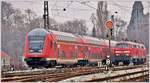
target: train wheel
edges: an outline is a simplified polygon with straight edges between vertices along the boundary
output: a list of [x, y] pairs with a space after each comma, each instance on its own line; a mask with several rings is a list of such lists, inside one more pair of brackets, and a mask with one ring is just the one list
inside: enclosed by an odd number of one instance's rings
[[102, 60], [102, 65], [106, 65], [106, 60]]
[[114, 65], [117, 66], [119, 65], [119, 62], [114, 62]]
[[89, 63], [88, 60], [79, 60], [77, 64], [81, 66], [89, 65], [87, 64]]
[[58, 63], [54, 60], [50, 61], [47, 61], [46, 67], [55, 67], [57, 64]]
[[125, 65], [129, 65], [130, 63], [128, 60], [127, 61], [123, 61], [124, 66]]

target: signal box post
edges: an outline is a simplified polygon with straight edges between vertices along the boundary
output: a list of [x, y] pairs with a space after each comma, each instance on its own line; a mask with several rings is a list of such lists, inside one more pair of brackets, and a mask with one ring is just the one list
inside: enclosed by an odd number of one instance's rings
[[107, 20], [105, 24], [109, 31], [108, 33], [109, 39], [109, 55], [107, 56], [106, 65], [107, 65], [106, 68], [107, 66], [106, 71], [108, 67], [109, 66], [111, 61], [110, 62], [111, 52], [111, 41], [112, 33], [111, 35], [112, 31], [113, 23], [110, 19], [108, 22]]

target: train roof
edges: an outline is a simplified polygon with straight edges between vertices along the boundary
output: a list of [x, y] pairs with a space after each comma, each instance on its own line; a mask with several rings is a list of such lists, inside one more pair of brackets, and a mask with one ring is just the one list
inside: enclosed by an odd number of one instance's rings
[[[56, 39], [57, 40], [67, 41], [74, 42], [82, 42], [90, 44], [101, 45], [103, 45], [108, 46], [109, 44], [109, 40], [105, 39], [100, 39], [93, 37], [87, 36], [75, 35], [71, 33], [62, 32], [53, 30], [50, 30], [48, 31], [42, 28], [38, 28], [34, 29], [28, 33], [28, 37], [29, 36], [37, 35], [44, 36], [48, 33], [54, 35], [54, 36]], [[111, 40], [111, 45], [112, 47], [116, 45], [117, 42], [118, 44], [118, 41], [115, 41]], [[78, 40], [81, 39], [80, 41]]]
[[[99, 44], [109, 46], [109, 40], [107, 39], [100, 39], [101, 41], [101, 43]], [[119, 42], [117, 41], [111, 40], [111, 47], [117, 46], [115, 45]]]
[[88, 36], [82, 36], [80, 37], [84, 39], [82, 40], [86, 40], [83, 42], [87, 43], [92, 44], [100, 45], [100, 40], [97, 38], [92, 37]]
[[133, 45], [137, 45], [141, 47], [144, 47], [145, 48], [144, 44], [135, 42], [127, 41], [122, 41], [119, 43], [127, 43]]
[[63, 32], [51, 30], [48, 31], [53, 34], [54, 34], [54, 35], [58, 41], [59, 40], [68, 41], [77, 42], [77, 36], [73, 35], [75, 34]]
[[37, 37], [37, 35], [42, 36], [44, 36], [49, 32], [42, 28], [37, 28], [32, 30], [28, 33], [28, 36], [32, 36], [36, 35]]

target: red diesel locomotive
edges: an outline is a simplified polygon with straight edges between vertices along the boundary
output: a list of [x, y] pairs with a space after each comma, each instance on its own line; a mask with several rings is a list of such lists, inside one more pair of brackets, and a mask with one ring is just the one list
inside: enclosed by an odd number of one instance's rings
[[118, 42], [114, 48], [112, 48], [112, 55], [115, 55], [113, 56], [112, 57], [112, 62], [116, 65], [118, 65], [119, 62], [124, 62], [122, 63], [127, 65], [131, 63], [136, 64], [142, 64], [146, 62], [146, 49], [144, 45], [142, 44], [132, 42], [126, 41], [120, 41], [119, 44]]
[[[26, 37], [24, 52], [23, 57], [24, 55], [25, 60], [29, 67], [35, 68], [36, 67], [50, 67], [58, 65], [64, 65], [62, 66], [69, 65], [85, 65], [90, 64], [95, 65], [99, 62], [101, 62], [105, 64], [107, 56], [109, 55], [109, 44], [108, 40], [101, 39], [85, 36], [76, 35], [69, 33], [55, 31], [51, 30], [47, 31], [47, 30], [41, 28], [37, 28], [29, 32]], [[111, 41], [111, 45], [112, 49], [111, 50], [111, 54], [112, 54], [110, 58], [112, 62], [112, 63], [117, 65], [120, 62], [128, 63], [128, 61], [132, 61], [135, 63], [139, 62], [136, 60], [140, 60], [142, 62], [141, 63], [145, 61], [145, 49], [144, 45], [136, 43], [134, 44], [131, 42], [125, 42]], [[123, 48], [124, 44], [128, 44], [128, 48]], [[127, 55], [126, 53], [124, 54], [122, 53], [122, 49], [124, 53], [130, 51], [130, 54]], [[142, 48], [136, 48], [134, 49], [134, 45], [139, 46]], [[137, 52], [137, 50], [141, 50], [141, 52]], [[119, 51], [121, 51], [121, 53], [116, 53]], [[132, 47], [133, 45], [133, 48], [130, 47]], [[128, 59], [127, 57], [128, 55]]]

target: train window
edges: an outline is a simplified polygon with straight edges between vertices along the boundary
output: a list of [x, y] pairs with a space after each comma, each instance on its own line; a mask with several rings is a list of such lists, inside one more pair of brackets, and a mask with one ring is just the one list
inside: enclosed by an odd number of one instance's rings
[[36, 52], [41, 53], [43, 48], [44, 42], [40, 41], [30, 41], [29, 43], [29, 47], [30, 53], [32, 53]]
[[38, 40], [44, 40], [45, 38], [45, 36], [34, 35], [36, 36], [31, 36], [27, 37], [29, 38], [29, 41], [35, 40], [33, 41]]
[[128, 46], [128, 44], [126, 43], [119, 43], [115, 46], [118, 47], [123, 48], [127, 48]]
[[77, 54], [76, 52], [71, 52], [72, 58], [75, 59]]
[[65, 52], [60, 50], [59, 57], [61, 58], [65, 58]]
[[132, 48], [134, 48], [134, 45], [132, 45]]
[[136, 48], [140, 48], [139, 45], [136, 45]]
[[52, 40], [51, 42], [50, 40], [50, 46], [52, 49], [53, 44]]
[[57, 46], [56, 42], [54, 42], [54, 48], [56, 51]]
[[134, 48], [136, 48], [136, 45], [133, 45]]
[[94, 59], [98, 59], [99, 57], [97, 53], [92, 53], [92, 58]]

